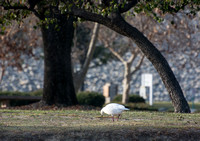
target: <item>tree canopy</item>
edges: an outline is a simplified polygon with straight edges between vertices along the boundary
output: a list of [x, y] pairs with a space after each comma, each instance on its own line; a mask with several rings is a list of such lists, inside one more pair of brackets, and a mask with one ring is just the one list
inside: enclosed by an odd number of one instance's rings
[[152, 17], [158, 21], [162, 21], [161, 15], [167, 13], [176, 13], [181, 10], [185, 9], [186, 7], [189, 9], [187, 14], [195, 14], [199, 11], [200, 7], [200, 0], [66, 0], [68, 1], [60, 0], [1, 0], [0, 5], [0, 9], [1, 13], [0, 16], [1, 34], [5, 29], [5, 25], [11, 24], [10, 20], [15, 20], [20, 23], [25, 18], [29, 16], [29, 14], [34, 13], [41, 21], [37, 24], [46, 23], [52, 23], [55, 19], [49, 18], [45, 15], [49, 15], [53, 10], [55, 15], [58, 14], [66, 14], [67, 17], [70, 14], [80, 17], [84, 19], [93, 21], [101, 23], [102, 20], [107, 20], [113, 15], [111, 14], [116, 12], [121, 14], [126, 12], [130, 15], [134, 15], [137, 13], [143, 12]]

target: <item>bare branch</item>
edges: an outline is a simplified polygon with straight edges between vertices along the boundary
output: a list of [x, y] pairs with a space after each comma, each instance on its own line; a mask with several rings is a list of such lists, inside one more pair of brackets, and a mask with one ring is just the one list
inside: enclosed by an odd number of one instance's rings
[[[112, 53], [114, 55], [123, 63], [127, 62], [122, 58], [120, 54], [115, 51], [112, 47], [108, 46], [107, 47]], [[105, 45], [105, 47], [106, 47], [106, 46]]]
[[136, 53], [132, 53], [132, 54], [128, 61], [127, 62], [128, 64], [132, 64], [132, 63], [135, 59], [137, 56], [137, 54]]
[[139, 70], [142, 64], [145, 57], [144, 54], [141, 59], [139, 61], [135, 68], [132, 70], [131, 75], [132, 75], [138, 70]]
[[83, 68], [82, 67], [81, 71], [76, 72], [74, 75], [74, 80], [75, 90], [77, 93], [80, 88], [82, 83], [83, 83], [87, 72], [91, 61], [95, 50], [95, 45], [97, 40], [99, 28], [100, 25], [97, 23], [95, 23], [93, 30], [91, 39], [90, 41], [88, 50], [85, 62], [84, 61]]
[[99, 36], [101, 41], [104, 43], [105, 48], [108, 48], [113, 55], [123, 63], [127, 62], [122, 58], [123, 57], [119, 54], [121, 53], [119, 53], [113, 49], [113, 42], [110, 42], [116, 38], [116, 34], [109, 35], [109, 38], [105, 35], [100, 34]]
[[95, 23], [91, 39], [88, 50], [85, 62], [83, 66], [83, 69], [82, 69], [85, 75], [87, 71], [86, 71], [89, 66], [89, 64], [92, 58], [92, 55], [90, 54], [93, 54], [95, 49], [95, 46], [98, 34], [99, 28], [99, 24], [97, 23]]

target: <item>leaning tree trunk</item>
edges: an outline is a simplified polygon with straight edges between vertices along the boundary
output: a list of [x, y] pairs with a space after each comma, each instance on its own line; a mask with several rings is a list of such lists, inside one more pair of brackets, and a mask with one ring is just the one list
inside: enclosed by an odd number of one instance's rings
[[[42, 27], [42, 33], [44, 45], [44, 63], [45, 67], [44, 74], [44, 81], [43, 96], [42, 100], [47, 104], [50, 105], [54, 104], [57, 105], [61, 105], [65, 106], [69, 105], [73, 105], [77, 104], [77, 101], [75, 93], [72, 74], [71, 65], [71, 48], [74, 30], [73, 25], [73, 17], [70, 16], [67, 20], [67, 17], [62, 15], [57, 15], [56, 17], [57, 21], [48, 25], [48, 29], [45, 25], [43, 26]], [[55, 14], [54, 17], [55, 19]]]
[[186, 113], [190, 113], [190, 108], [184, 96], [181, 88], [177, 80], [168, 63], [161, 53], [160, 52], [144, 35], [134, 27], [129, 24], [119, 15], [114, 15], [112, 22], [110, 24], [110, 21], [103, 23], [102, 21], [103, 24], [107, 26], [121, 34], [126, 36], [130, 38], [134, 41], [144, 54], [150, 61], [152, 63], [159, 74], [165, 86], [168, 91], [174, 107], [175, 111], [175, 112]]
[[81, 86], [84, 82], [84, 80], [86, 76], [87, 72], [89, 68], [90, 63], [92, 59], [95, 49], [95, 45], [96, 43], [99, 30], [99, 26], [101, 26], [97, 23], [95, 23], [92, 33], [91, 39], [90, 41], [88, 50], [86, 58], [82, 68], [80, 72], [74, 74], [74, 80], [75, 92], [77, 93], [79, 90]]

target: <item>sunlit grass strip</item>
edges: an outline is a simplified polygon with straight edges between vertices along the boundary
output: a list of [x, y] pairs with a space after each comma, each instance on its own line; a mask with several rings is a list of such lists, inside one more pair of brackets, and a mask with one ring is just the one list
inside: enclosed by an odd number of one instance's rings
[[133, 128], [138, 127], [150, 127], [163, 128], [161, 127], [170, 128], [172, 127], [175, 128], [196, 127], [199, 128], [200, 122], [200, 114], [196, 113], [197, 114], [181, 114], [175, 113], [153, 112], [144, 112], [132, 111], [124, 112], [119, 120], [119, 121], [112, 122], [110, 116], [104, 116], [104, 118], [100, 118], [100, 114], [99, 111], [91, 110], [93, 111], [70, 110], [46, 111], [37, 110], [33, 111], [27, 110], [0, 110], [1, 121], [0, 125], [6, 127], [29, 127], [62, 128], [77, 129], [81, 128], [90, 129], [113, 129], [119, 127]]

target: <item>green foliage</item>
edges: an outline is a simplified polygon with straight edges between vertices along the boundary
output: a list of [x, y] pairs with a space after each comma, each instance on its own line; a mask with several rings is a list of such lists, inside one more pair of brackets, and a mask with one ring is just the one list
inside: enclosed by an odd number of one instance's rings
[[124, 105], [131, 110], [144, 111], [158, 111], [158, 108], [150, 106], [149, 104], [143, 103], [129, 103]]
[[[130, 94], [129, 97], [129, 103], [125, 104], [125, 107], [129, 108], [131, 110], [146, 111], [158, 111], [158, 108], [157, 107], [153, 107], [148, 104], [145, 103], [145, 99], [139, 96], [140, 95]], [[120, 102], [122, 102], [122, 96], [123, 95], [119, 94], [115, 96], [112, 102], [118, 103], [124, 105]]]
[[112, 101], [115, 102], [121, 102], [122, 100], [122, 96], [123, 95], [119, 94], [115, 96]]
[[11, 96], [27, 96], [30, 94], [27, 92], [23, 92], [13, 91], [15, 92], [7, 91], [2, 91], [1, 90], [0, 95]]
[[[2, 0], [4, 1], [0, 1], [0, 23], [1, 33], [3, 33], [5, 24], [10, 24], [12, 20], [18, 21], [20, 24], [24, 18], [28, 17], [32, 13], [36, 15], [41, 21], [38, 23], [47, 23], [46, 28], [48, 28], [48, 24], [52, 24], [55, 19], [51, 19], [58, 13], [61, 15], [66, 15], [66, 18], [73, 10], [73, 8], [78, 9], [83, 9], [89, 12], [95, 13], [102, 16], [106, 17], [110, 15], [114, 12], [118, 12], [119, 10], [124, 8], [132, 2], [130, 0], [116, 1], [112, 0], [100, 1], [99, 0], [95, 1], [88, 0], [84, 1], [75, 0], [69, 1], [59, 1], [55, 0], [47, 1], [46, 0], [40, 1], [33, 1], [35, 0], [27, 1], [8, 1]], [[160, 22], [163, 20], [161, 16], [166, 13], [176, 13], [183, 9], [187, 6], [188, 10], [188, 14], [192, 14], [195, 15], [200, 9], [200, 0], [182, 0], [178, 1], [170, 0], [143, 0], [137, 2], [133, 5], [132, 9], [128, 9], [127, 13], [130, 12], [135, 16], [135, 13], [139, 13], [143, 12], [152, 17], [156, 20]], [[54, 27], [58, 30], [60, 28]]]
[[28, 93], [32, 96], [42, 96], [43, 94], [43, 89], [39, 89], [32, 92], [30, 92]]
[[[167, 0], [158, 0], [150, 1], [144, 0], [146, 1], [139, 2], [134, 8], [134, 12], [139, 13], [143, 12], [152, 17], [159, 22], [161, 22], [164, 20], [161, 17], [162, 14], [171, 13], [171, 14], [179, 12], [180, 10], [184, 10], [187, 5], [189, 9], [188, 8], [189, 12], [186, 14], [191, 14], [195, 15], [200, 9], [199, 7], [200, 1], [196, 0], [183, 0], [179, 1]], [[156, 11], [158, 12], [155, 12]]]
[[77, 99], [79, 104], [84, 105], [90, 105], [99, 107], [103, 107], [101, 106], [105, 103], [105, 99], [103, 95], [99, 93], [95, 92], [91, 92], [88, 91], [84, 92], [79, 92], [77, 95]]
[[130, 95], [129, 98], [129, 102], [138, 103], [145, 103], [145, 99], [142, 97], [138, 95]]
[[[130, 96], [129, 94], [129, 102], [132, 103], [145, 103], [145, 99], [143, 98], [138, 95], [131, 94]], [[122, 100], [122, 95], [120, 94], [118, 95], [116, 95], [113, 100], [113, 102], [121, 102]]]

